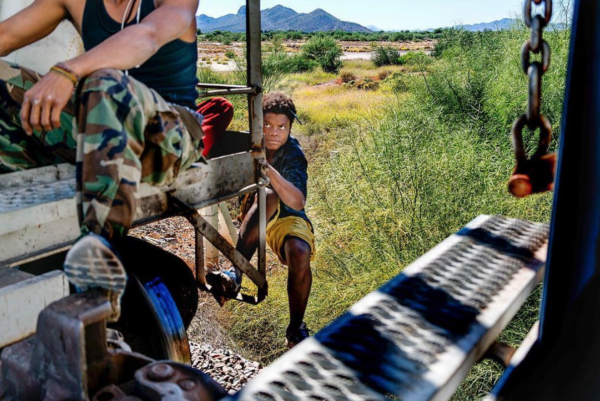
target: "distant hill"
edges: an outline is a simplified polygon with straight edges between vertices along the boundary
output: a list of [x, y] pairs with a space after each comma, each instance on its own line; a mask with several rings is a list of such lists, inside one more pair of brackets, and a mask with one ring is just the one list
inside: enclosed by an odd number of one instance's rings
[[377, 32], [384, 31], [382, 30], [377, 27], [373, 25], [368, 25], [367, 28], [374, 32]]
[[[279, 5], [272, 8], [261, 11], [262, 21], [262, 30], [267, 31], [292, 30], [308, 32], [341, 30], [351, 32], [372, 32], [371, 30], [361, 25], [355, 23], [342, 21], [321, 9], [317, 9], [310, 13], [299, 13], [289, 8]], [[217, 30], [235, 32], [245, 32], [246, 26], [246, 7], [244, 6], [239, 9], [238, 14], [230, 14], [217, 18], [210, 17], [203, 14], [197, 17], [197, 24], [202, 32], [212, 32]]]
[[515, 19], [505, 18], [503, 19], [486, 23], [482, 23], [469, 25], [459, 25], [455, 28], [462, 28], [468, 31], [479, 31], [490, 30], [495, 31], [499, 30], [510, 29], [513, 24], [517, 23]]

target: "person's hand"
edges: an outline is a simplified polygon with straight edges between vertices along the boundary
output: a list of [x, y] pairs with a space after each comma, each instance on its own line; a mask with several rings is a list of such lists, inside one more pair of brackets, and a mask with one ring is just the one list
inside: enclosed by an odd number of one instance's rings
[[61, 127], [60, 119], [61, 113], [71, 98], [74, 90], [74, 83], [67, 78], [58, 74], [50, 72], [25, 93], [21, 111], [21, 118], [23, 129], [28, 135], [32, 135], [34, 129], [38, 131], [50, 131]]
[[271, 166], [270, 165], [267, 161], [266, 159], [261, 159], [260, 158], [259, 163], [261, 167], [261, 171], [262, 171], [264, 175], [268, 177], [270, 170]]

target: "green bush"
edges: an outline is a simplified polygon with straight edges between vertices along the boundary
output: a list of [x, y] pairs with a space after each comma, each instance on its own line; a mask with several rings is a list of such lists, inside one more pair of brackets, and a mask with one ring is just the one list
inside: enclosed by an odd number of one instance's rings
[[234, 60], [237, 56], [234, 50], [230, 49], [229, 49], [225, 52], [225, 56], [230, 59]]
[[318, 65], [318, 63], [312, 60], [306, 58], [301, 54], [296, 54], [294, 55], [285, 55], [285, 57], [281, 57], [281, 60], [283, 71], [289, 74], [296, 73], [309, 72], [314, 70]]
[[396, 48], [389, 46], [378, 46], [373, 50], [372, 57], [372, 62], [378, 67], [386, 66], [391, 65], [395, 65], [399, 64], [400, 52]]
[[400, 65], [415, 66], [419, 66], [421, 67], [426, 66], [432, 63], [432, 58], [421, 51], [416, 52], [409, 52], [399, 57], [396, 63]]
[[402, 93], [410, 91], [410, 86], [409, 82], [411, 77], [408, 77], [406, 73], [400, 72], [395, 72], [386, 78], [384, 82], [393, 92], [398, 93]]
[[312, 37], [302, 48], [302, 55], [307, 59], [316, 61], [322, 68], [325, 72], [338, 73], [342, 66], [342, 60], [341, 62], [342, 51], [336, 40], [332, 36], [318, 35]]

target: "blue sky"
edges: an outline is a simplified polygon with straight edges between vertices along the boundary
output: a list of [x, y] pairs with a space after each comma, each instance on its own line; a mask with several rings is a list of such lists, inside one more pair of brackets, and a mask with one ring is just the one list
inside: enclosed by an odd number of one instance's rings
[[[342, 20], [355, 22], [365, 25], [373, 25], [385, 30], [404, 29], [424, 29], [493, 21], [521, 14], [521, 8], [522, 0], [505, 0], [499, 1], [483, 0], [328, 0], [262, 0], [261, 9], [270, 8], [279, 4], [293, 9], [298, 12], [307, 13], [317, 8], [321, 8]], [[198, 13], [216, 17], [236, 12], [246, 2], [243, 0], [200, 0], [200, 7]]]

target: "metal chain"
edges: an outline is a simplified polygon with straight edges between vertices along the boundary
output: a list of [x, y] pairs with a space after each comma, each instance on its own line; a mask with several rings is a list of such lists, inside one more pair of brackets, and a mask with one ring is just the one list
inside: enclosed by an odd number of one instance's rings
[[[533, 182], [527, 182], [527, 191], [521, 186], [524, 174], [530, 175], [526, 173], [518, 174], [528, 168], [524, 166], [529, 164], [525, 150], [522, 133], [526, 125], [530, 130], [540, 129], [540, 138], [537, 150], [533, 158], [540, 158], [547, 154], [551, 141], [552, 127], [548, 119], [541, 114], [542, 78], [549, 68], [551, 59], [551, 51], [549, 45], [543, 38], [544, 29], [550, 22], [552, 15], [552, 0], [525, 0], [524, 11], [524, 22], [531, 30], [531, 38], [523, 45], [521, 56], [522, 69], [529, 79], [528, 111], [516, 120], [512, 130], [513, 144], [517, 161], [517, 165], [509, 189], [515, 196], [525, 196], [531, 193]], [[532, 16], [533, 4], [545, 6], [543, 12]], [[531, 53], [541, 54], [541, 61], [531, 61]], [[524, 177], [529, 181], [531, 177]], [[516, 180], [520, 180], [516, 186]]]
[[[550, 21], [552, 14], [552, 0], [526, 0], [524, 10], [524, 18], [525, 24], [532, 30], [531, 39], [524, 44], [522, 50], [522, 68], [529, 78], [529, 103], [527, 115], [527, 122], [530, 129], [534, 129], [540, 126], [540, 113], [542, 89], [541, 86], [543, 74], [549, 69], [551, 52], [548, 44], [543, 38], [543, 31]], [[545, 10], [544, 15], [538, 14], [532, 17], [532, 7], [533, 3], [539, 5], [543, 3]], [[531, 62], [531, 53], [538, 54], [541, 52], [542, 62]]]

